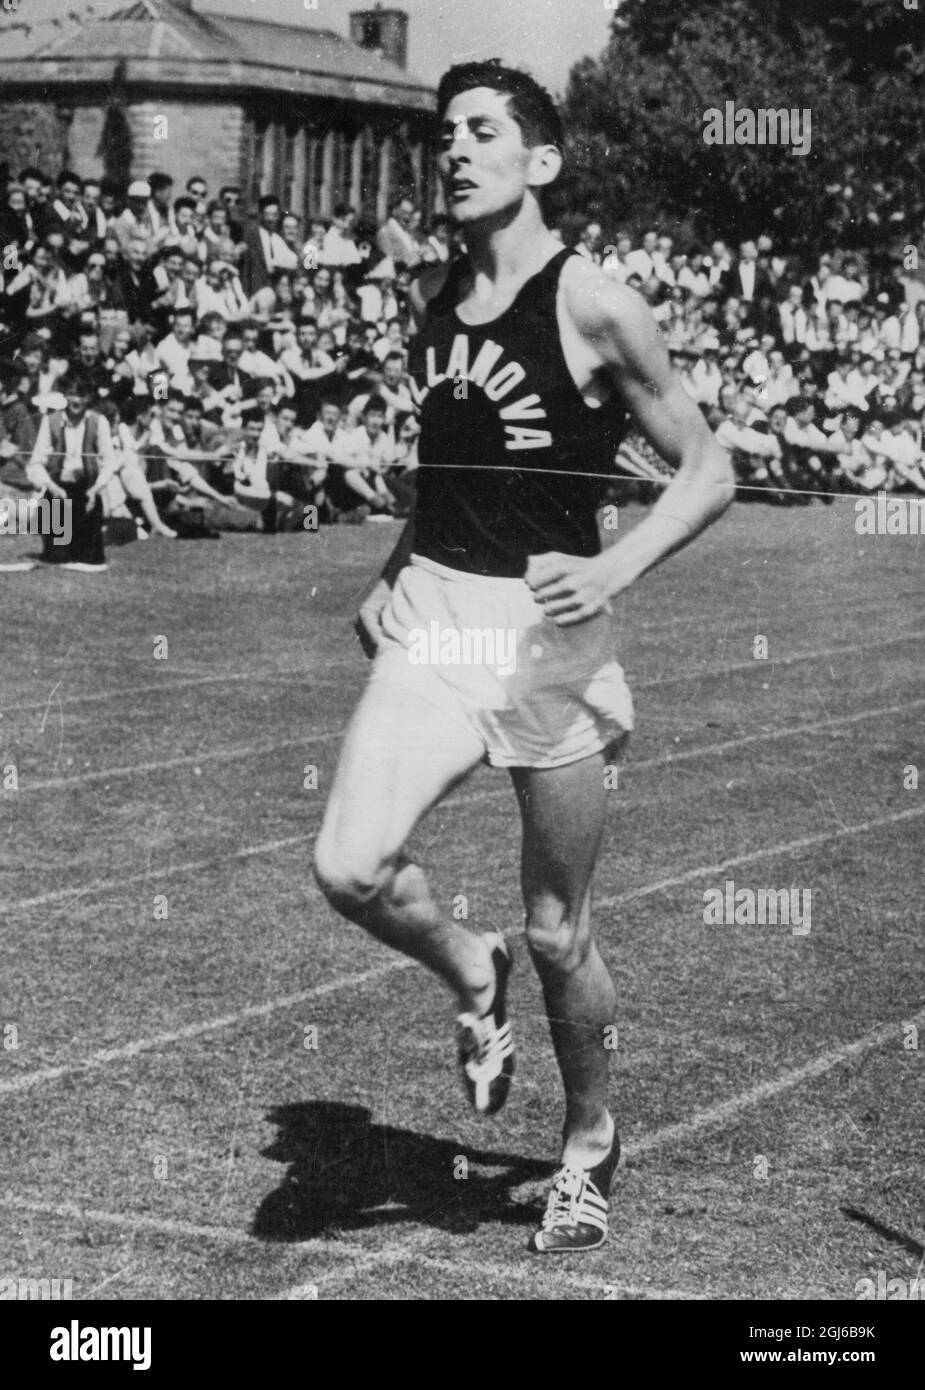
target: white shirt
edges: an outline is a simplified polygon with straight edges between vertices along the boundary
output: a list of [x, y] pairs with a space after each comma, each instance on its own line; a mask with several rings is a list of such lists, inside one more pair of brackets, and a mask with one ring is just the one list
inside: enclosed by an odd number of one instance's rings
[[390, 466], [395, 454], [395, 446], [385, 430], [375, 440], [371, 440], [365, 427], [361, 425], [357, 429], [346, 432], [344, 443], [344, 455], [340, 461], [348, 468], [381, 472]]
[[636, 248], [627, 254], [624, 263], [629, 274], [639, 274], [644, 282], [651, 278], [655, 270], [655, 265], [651, 255], [642, 248]]
[[261, 226], [259, 232], [264, 255], [265, 264], [269, 270], [286, 269], [294, 269], [298, 263], [298, 255], [288, 247], [279, 234], [275, 232], [271, 233]]
[[267, 450], [262, 445], [258, 446], [256, 454], [249, 454], [243, 441], [234, 462], [235, 492], [239, 495], [256, 498], [269, 498], [270, 494], [267, 478]]
[[338, 267], [359, 264], [361, 259], [358, 249], [354, 241], [346, 236], [335, 226], [331, 226], [325, 235], [319, 258], [319, 263], [328, 266]]
[[191, 353], [191, 344], [183, 345], [178, 342], [175, 336], [172, 332], [157, 345], [157, 356], [170, 375], [171, 384], [187, 393], [192, 390], [192, 379], [189, 372], [189, 360]]

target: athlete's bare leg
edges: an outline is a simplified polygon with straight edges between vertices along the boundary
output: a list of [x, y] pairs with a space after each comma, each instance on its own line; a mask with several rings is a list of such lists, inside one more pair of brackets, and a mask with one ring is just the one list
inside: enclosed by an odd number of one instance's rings
[[482, 1014], [491, 1006], [495, 979], [490, 954], [481, 937], [461, 923], [445, 919], [434, 900], [424, 873], [402, 855], [403, 847], [422, 815], [481, 761], [485, 749], [475, 734], [462, 725], [448, 721], [438, 708], [406, 688], [388, 681], [373, 680], [366, 690], [348, 728], [323, 823], [315, 846], [315, 872], [325, 896], [342, 915], [366, 929], [379, 940], [433, 969], [458, 997], [460, 1011]]
[[594, 942], [590, 921], [590, 884], [605, 818], [604, 755], [600, 754], [555, 770], [513, 769], [511, 774], [520, 805], [523, 824], [522, 885], [527, 914], [527, 940], [542, 984], [554, 1047], [563, 1081], [566, 1100], [563, 1163], [586, 1169], [596, 1167], [609, 1153], [614, 1129], [607, 1107], [609, 1055], [604, 1046], [605, 1027], [614, 1021], [616, 998], [614, 985]]

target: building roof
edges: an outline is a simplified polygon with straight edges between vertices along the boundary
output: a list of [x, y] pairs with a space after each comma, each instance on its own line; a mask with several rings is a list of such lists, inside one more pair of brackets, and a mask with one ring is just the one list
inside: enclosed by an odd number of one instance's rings
[[433, 90], [393, 62], [329, 30], [194, 12], [184, 0], [77, 0], [31, 1], [16, 13], [0, 18], [0, 81], [7, 83], [44, 83], [77, 87], [111, 81], [116, 64], [124, 63], [124, 80], [128, 86], [220, 88], [281, 91], [429, 111], [434, 107]]

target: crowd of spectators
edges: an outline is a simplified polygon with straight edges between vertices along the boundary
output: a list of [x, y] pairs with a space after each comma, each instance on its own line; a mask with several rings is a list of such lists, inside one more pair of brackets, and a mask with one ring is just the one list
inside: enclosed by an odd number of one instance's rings
[[[925, 491], [925, 284], [906, 264], [918, 259], [913, 248], [873, 268], [857, 253], [823, 252], [810, 265], [777, 250], [769, 236], [743, 242], [735, 253], [719, 238], [707, 248], [682, 246], [653, 228], [637, 244], [624, 234], [605, 246], [600, 223], [588, 222], [577, 239], [576, 250], [601, 264], [608, 276], [637, 290], [648, 300], [684, 386], [733, 457], [742, 497], [782, 504], [808, 504], [816, 494], [829, 503], [837, 492]], [[625, 445], [619, 457], [627, 468], [657, 477], [664, 467], [638, 438]]]
[[[444, 216], [430, 219], [403, 197], [380, 227], [363, 225], [348, 205], [304, 224], [270, 192], [248, 209], [237, 186], [210, 190], [206, 177], [193, 177], [179, 191], [165, 172], [132, 182], [124, 192], [101, 179], [0, 168], [0, 501], [57, 498], [73, 503], [75, 534], [69, 546], [45, 545], [46, 559], [90, 570], [103, 564], [103, 536], [214, 536], [224, 529], [313, 529], [328, 523], [388, 520], [407, 515], [413, 500], [421, 394], [408, 369], [410, 285], [422, 266], [450, 259], [461, 243]], [[860, 256], [834, 251], [805, 266], [762, 237], [732, 253], [724, 242], [683, 249], [657, 230], [606, 245], [600, 224], [589, 220], [579, 234], [556, 233], [648, 300], [685, 386], [734, 457], [743, 496], [800, 504], [838, 491], [925, 490], [925, 285], [901, 263], [873, 272]], [[659, 483], [666, 465], [634, 434], [617, 454], [616, 472]]]

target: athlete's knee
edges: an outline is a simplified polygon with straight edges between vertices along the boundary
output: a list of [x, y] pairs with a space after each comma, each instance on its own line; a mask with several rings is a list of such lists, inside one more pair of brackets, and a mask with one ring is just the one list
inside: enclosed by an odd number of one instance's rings
[[323, 835], [316, 842], [313, 865], [316, 881], [327, 899], [337, 910], [348, 916], [372, 902], [382, 890], [391, 875], [391, 866], [338, 844], [333, 838]]
[[532, 903], [527, 910], [526, 935], [531, 955], [539, 968], [547, 967], [562, 973], [570, 973], [585, 964], [591, 949], [592, 941], [589, 926], [577, 913], [571, 913], [567, 905], [557, 900], [549, 898]]

